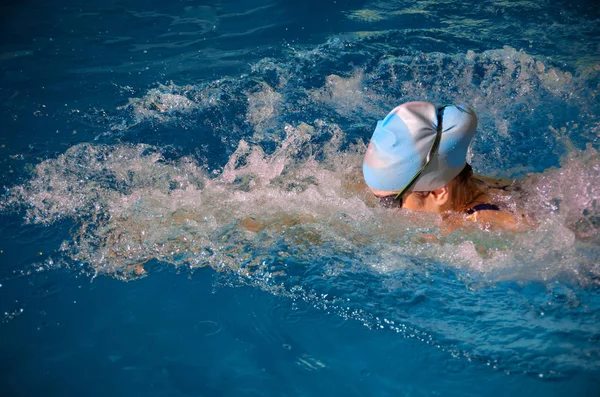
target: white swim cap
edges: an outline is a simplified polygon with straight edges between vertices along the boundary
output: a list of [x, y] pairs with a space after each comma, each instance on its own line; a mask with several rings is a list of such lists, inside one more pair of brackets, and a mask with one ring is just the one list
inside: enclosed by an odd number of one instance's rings
[[[376, 190], [397, 192], [402, 190], [413, 178], [425, 162], [436, 136], [437, 126], [437, 107], [429, 102], [410, 102], [401, 105], [392, 110], [383, 121], [378, 122], [365, 156], [363, 164], [363, 175], [368, 186]], [[460, 106], [451, 105], [442, 108], [442, 134], [439, 149], [409, 191], [431, 191], [444, 186], [459, 174], [465, 166], [467, 151], [477, 126], [477, 118], [473, 110]]]

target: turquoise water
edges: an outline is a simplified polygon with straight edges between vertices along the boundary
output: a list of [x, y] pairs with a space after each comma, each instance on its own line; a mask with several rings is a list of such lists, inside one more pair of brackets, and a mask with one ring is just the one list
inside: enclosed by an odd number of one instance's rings
[[[599, 389], [600, 281], [599, 136], [600, 15], [593, 4], [557, 2], [347, 1], [295, 3], [281, 2], [118, 2], [95, 4], [74, 2], [2, 5], [0, 176], [0, 289], [1, 395], [165, 395], [172, 396], [253, 395], [596, 395]], [[526, 208], [540, 225], [521, 235], [479, 230], [444, 235], [432, 219], [380, 209], [361, 185], [360, 165], [375, 122], [399, 103], [412, 100], [468, 104], [478, 112], [480, 124], [469, 158], [477, 173], [521, 179], [521, 187], [506, 204]]]

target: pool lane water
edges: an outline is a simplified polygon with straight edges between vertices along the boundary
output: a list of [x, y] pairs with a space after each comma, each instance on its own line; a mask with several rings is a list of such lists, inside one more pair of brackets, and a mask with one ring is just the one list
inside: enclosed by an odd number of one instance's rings
[[[600, 391], [600, 318], [598, 226], [598, 104], [600, 17], [593, 2], [336, 1], [327, 2], [187, 1], [159, 2], [14, 2], [0, 4], [0, 182], [0, 336], [0, 395], [143, 395], [147, 396], [332, 395], [476, 395], [587, 396]], [[441, 244], [414, 243], [414, 236], [427, 231], [405, 217], [388, 217], [351, 189], [362, 149], [354, 141], [367, 142], [374, 122], [399, 101], [420, 99], [437, 102], [462, 101], [476, 108], [481, 120], [472, 163], [481, 172], [517, 177], [561, 166], [530, 186], [536, 193], [527, 205], [544, 215], [541, 231], [518, 236], [454, 235]], [[250, 217], [267, 222], [284, 216], [293, 227], [281, 227], [276, 221], [257, 234], [239, 229], [240, 220]], [[109, 266], [147, 261], [145, 278]]]
[[436, 348], [383, 329], [369, 329], [357, 321], [349, 321], [333, 316], [302, 301], [295, 301], [247, 286], [224, 286], [222, 276], [209, 269], [201, 269], [190, 276], [166, 270], [131, 284], [108, 278], [98, 278], [93, 281], [60, 271], [37, 274], [22, 283], [35, 285], [37, 295], [28, 297], [25, 312], [16, 320], [2, 325], [3, 376], [1, 385], [4, 395], [117, 395], [223, 396], [276, 394], [281, 395], [483, 395], [500, 396], [508, 394], [540, 396], [593, 395], [598, 388], [598, 381], [579, 373], [545, 382], [534, 375], [508, 375], [485, 364], [455, 358]]

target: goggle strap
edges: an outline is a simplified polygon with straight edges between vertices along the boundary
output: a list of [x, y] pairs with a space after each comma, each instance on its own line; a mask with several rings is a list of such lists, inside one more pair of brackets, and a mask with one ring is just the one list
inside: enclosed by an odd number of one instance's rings
[[437, 124], [436, 135], [434, 140], [423, 165], [411, 180], [395, 197], [396, 200], [402, 197], [414, 184], [418, 178], [429, 164], [436, 153], [439, 147], [441, 141], [442, 133], [443, 110], [447, 105], [437, 108]]

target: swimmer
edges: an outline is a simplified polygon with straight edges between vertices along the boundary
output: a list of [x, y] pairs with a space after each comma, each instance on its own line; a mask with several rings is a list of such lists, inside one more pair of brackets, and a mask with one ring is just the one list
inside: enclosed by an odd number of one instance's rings
[[473, 170], [466, 160], [467, 152], [477, 126], [477, 118], [473, 110], [465, 107], [452, 105], [439, 107], [427, 102], [409, 102], [396, 107], [383, 120], [378, 122], [365, 155], [363, 165], [363, 176], [368, 187], [374, 195], [380, 199], [380, 204], [387, 208], [398, 208], [439, 214], [448, 226], [454, 226], [474, 222], [489, 230], [495, 228], [516, 231], [525, 229], [530, 223], [525, 214], [513, 209], [509, 211], [491, 197], [506, 194], [514, 184], [473, 175]]

